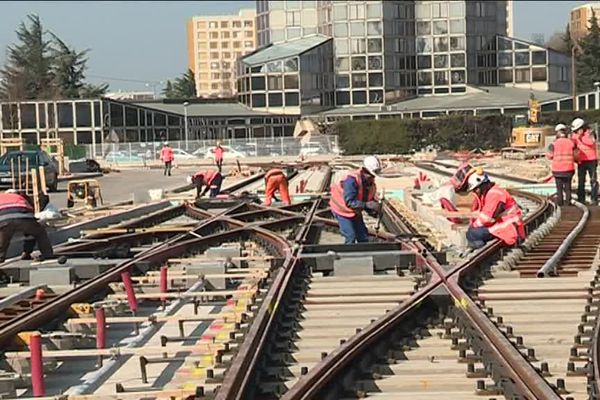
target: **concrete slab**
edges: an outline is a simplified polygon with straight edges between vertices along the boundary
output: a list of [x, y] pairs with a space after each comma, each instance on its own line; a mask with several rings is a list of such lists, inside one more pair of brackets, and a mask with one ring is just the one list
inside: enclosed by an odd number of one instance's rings
[[338, 260], [333, 261], [333, 271], [334, 276], [341, 276], [364, 275], [372, 275], [374, 271], [374, 266], [373, 257], [354, 257], [350, 258], [342, 258]]
[[[190, 275], [200, 275], [221, 274], [225, 274], [226, 271], [225, 262], [221, 261], [215, 262], [195, 262], [186, 266], [186, 273]], [[226, 288], [226, 279], [223, 277], [210, 277], [206, 279], [209, 284], [216, 290], [221, 290]]]
[[46, 267], [30, 270], [29, 281], [31, 285], [71, 285], [75, 280], [75, 271], [73, 267], [67, 267]]

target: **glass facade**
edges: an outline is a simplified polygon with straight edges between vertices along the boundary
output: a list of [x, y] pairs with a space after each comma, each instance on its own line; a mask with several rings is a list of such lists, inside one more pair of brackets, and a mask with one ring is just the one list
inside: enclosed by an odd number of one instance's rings
[[[257, 0], [259, 47], [289, 41], [291, 28], [295, 38], [299, 28], [301, 35], [311, 35], [316, 26], [317, 33], [333, 38], [333, 70], [334, 106], [345, 106], [390, 104], [415, 96], [459, 94], [466, 93], [468, 85], [481, 86], [531, 83], [545, 81], [548, 91], [551, 86], [560, 91], [566, 91], [562, 85], [551, 85], [551, 81], [556, 80], [564, 71], [551, 69], [552, 57], [546, 53], [547, 70], [544, 77], [542, 66], [545, 49], [529, 50], [522, 48], [501, 49], [497, 37], [506, 37], [511, 28], [511, 2], [504, 0], [470, 1], [463, 0], [431, 1], [401, 1], [391, 0], [359, 1], [277, 1]], [[304, 9], [312, 16], [310, 21], [304, 20]]]

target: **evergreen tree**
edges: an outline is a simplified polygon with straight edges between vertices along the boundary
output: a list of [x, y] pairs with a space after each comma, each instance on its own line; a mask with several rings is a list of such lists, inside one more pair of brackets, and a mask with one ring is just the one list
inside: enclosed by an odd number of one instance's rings
[[169, 80], [167, 80], [165, 88], [162, 90], [162, 94], [167, 98], [169, 99], [174, 98], [176, 97], [173, 91], [173, 86], [171, 81]]
[[[18, 44], [10, 45], [7, 50], [7, 65], [0, 72], [2, 79], [1, 95], [5, 98], [9, 97], [10, 93], [17, 94], [23, 99], [33, 99], [52, 96], [54, 92], [52, 83], [53, 79], [52, 70], [52, 59], [50, 53], [50, 41], [45, 38], [43, 28], [38, 15], [27, 15], [28, 25], [23, 21], [16, 30]], [[19, 89], [12, 86], [19, 84]]]
[[86, 55], [89, 50], [84, 50], [79, 52], [69, 46], [57, 36], [52, 34], [54, 46], [52, 50], [54, 83], [57, 87], [60, 94], [66, 98], [80, 98], [80, 93], [84, 86], [84, 82], [87, 59]]
[[84, 83], [79, 90], [79, 98], [86, 99], [93, 99], [101, 97], [105, 95], [109, 88], [109, 85], [105, 83], [99, 85], [95, 85], [87, 83]]
[[586, 36], [582, 38], [579, 42], [581, 50], [577, 58], [577, 87], [578, 91], [583, 92], [593, 90], [594, 86], [594, 82], [600, 82], [600, 26], [596, 15], [593, 11], [590, 21], [590, 27]]
[[185, 73], [181, 75], [183, 76], [176, 78], [172, 83], [169, 79], [167, 82], [163, 93], [167, 99], [185, 99], [192, 98], [196, 97], [196, 92], [195, 77], [193, 71], [189, 70]]

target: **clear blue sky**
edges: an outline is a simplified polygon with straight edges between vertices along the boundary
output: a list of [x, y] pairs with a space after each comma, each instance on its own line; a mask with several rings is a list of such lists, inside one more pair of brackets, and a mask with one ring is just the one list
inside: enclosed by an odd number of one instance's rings
[[[255, 8], [255, 1], [194, 1], [112, 2], [77, 1], [57, 2], [11, 2], [1, 1], [0, 6], [0, 64], [4, 64], [6, 47], [16, 40], [15, 29], [28, 13], [37, 13], [41, 18], [45, 28], [54, 32], [69, 44], [79, 49], [91, 48], [88, 75], [91, 82], [108, 81], [112, 90], [123, 89], [143, 90], [144, 83], [91, 78], [97, 76], [146, 81], [157, 81], [171, 79], [185, 71], [187, 64], [186, 41], [186, 20], [193, 15], [210, 15], [236, 13], [241, 8]], [[515, 0], [515, 36], [524, 39], [531, 39], [532, 34], [541, 33], [547, 38], [555, 31], [562, 31], [567, 24], [569, 10], [587, 1], [527, 1]]]

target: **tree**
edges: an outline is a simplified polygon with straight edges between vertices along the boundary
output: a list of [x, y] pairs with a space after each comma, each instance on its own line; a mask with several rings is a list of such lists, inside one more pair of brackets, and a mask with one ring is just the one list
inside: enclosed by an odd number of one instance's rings
[[6, 64], [0, 71], [0, 98], [15, 101], [33, 99], [77, 98], [101, 95], [105, 93], [108, 88], [106, 84], [96, 86], [85, 83], [85, 71], [87, 67], [87, 54], [89, 50], [78, 51], [67, 44], [54, 33], [45, 31], [39, 17], [35, 15], [27, 15], [27, 21], [20, 24], [16, 31], [18, 42], [8, 47]]
[[193, 71], [189, 70], [185, 73], [181, 75], [183, 76], [176, 78], [173, 83], [169, 80], [167, 81], [166, 86], [163, 92], [166, 98], [173, 99], [183, 99], [196, 97], [196, 90], [195, 77]]
[[88, 83], [84, 83], [79, 90], [79, 98], [86, 99], [92, 99], [101, 97], [105, 95], [109, 88], [109, 85], [105, 83], [99, 85], [95, 85]]
[[586, 36], [581, 39], [579, 43], [581, 49], [577, 58], [577, 89], [582, 92], [589, 91], [593, 89], [595, 82], [600, 82], [600, 26], [596, 15], [592, 10], [592, 16], [590, 20], [590, 27]]
[[87, 60], [86, 55], [89, 50], [84, 50], [79, 52], [69, 46], [54, 34], [51, 34], [55, 45], [52, 49], [54, 83], [63, 97], [70, 98], [79, 98], [81, 90], [84, 86], [85, 71]]
[[[45, 38], [43, 28], [38, 15], [27, 15], [29, 25], [22, 21], [16, 31], [19, 43], [8, 46], [7, 53], [7, 65], [0, 72], [2, 76], [2, 94], [6, 99], [9, 93], [21, 92], [22, 99], [34, 99], [54, 94], [52, 82], [53, 78], [52, 69], [52, 60], [50, 54], [50, 41]], [[22, 88], [22, 92], [12, 87], [17, 81]]]

